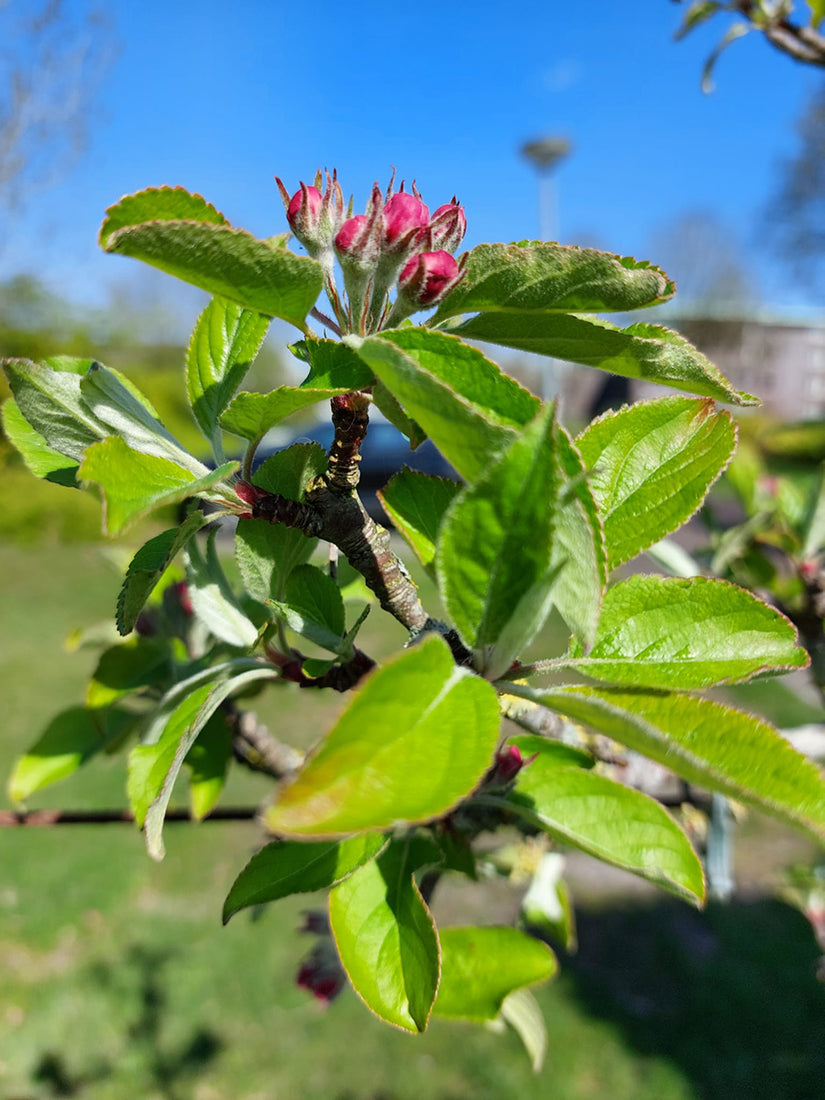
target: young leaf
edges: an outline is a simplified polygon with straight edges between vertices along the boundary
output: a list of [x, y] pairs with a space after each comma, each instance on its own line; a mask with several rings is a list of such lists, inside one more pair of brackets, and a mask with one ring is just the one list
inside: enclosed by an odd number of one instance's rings
[[116, 615], [118, 632], [123, 636], [132, 630], [143, 607], [162, 576], [177, 554], [207, 521], [207, 516], [196, 508], [178, 527], [167, 530], [147, 541], [135, 555], [128, 568], [118, 596]]
[[[286, 580], [294, 567], [306, 561], [317, 544], [317, 540], [308, 538], [300, 530], [259, 520], [240, 520], [236, 535], [236, 557], [245, 585], [253, 597], [265, 603], [269, 598], [284, 600]], [[267, 458], [253, 477], [253, 483], [263, 489], [297, 501], [303, 500], [307, 484], [325, 471], [327, 463], [326, 454], [318, 444], [296, 444]]]
[[380, 338], [393, 344], [420, 366], [488, 415], [489, 419], [518, 428], [533, 420], [539, 410], [540, 401], [516, 380], [504, 373], [498, 364], [487, 358], [477, 349], [452, 336], [416, 326], [382, 331]]
[[255, 447], [270, 429], [295, 412], [346, 391], [341, 389], [313, 389], [289, 386], [280, 386], [266, 394], [247, 392], [237, 394], [219, 421], [223, 429], [251, 441]]
[[101, 709], [109, 706], [117, 700], [141, 687], [163, 678], [162, 674], [170, 669], [171, 661], [168, 643], [151, 638], [136, 637], [127, 642], [114, 645], [103, 652], [87, 687], [86, 700], [89, 709]]
[[29, 426], [42, 437], [49, 448], [69, 458], [80, 461], [86, 448], [109, 435], [109, 430], [91, 411], [82, 396], [80, 376], [72, 372], [54, 369], [47, 365], [23, 359], [4, 360], [3, 366], [19, 410]]
[[811, 831], [820, 839], [825, 838], [825, 780], [819, 768], [795, 751], [772, 727], [759, 719], [705, 699], [682, 695], [590, 687], [573, 687], [538, 690], [512, 685], [512, 693], [531, 699], [592, 728], [665, 765], [693, 783], [758, 807], [781, 819]]
[[398, 841], [390, 845], [385, 852], [363, 866], [330, 891], [330, 922], [341, 960], [355, 990], [370, 1010], [390, 1024], [412, 1032], [426, 1030], [439, 982], [439, 946], [434, 923], [413, 879], [415, 863], [408, 858], [407, 845]]
[[548, 1043], [547, 1028], [541, 1009], [536, 999], [528, 989], [522, 988], [510, 993], [502, 1002], [500, 1016], [519, 1036], [530, 1059], [533, 1071], [537, 1073], [541, 1070], [546, 1056]]
[[134, 451], [118, 436], [111, 436], [88, 447], [78, 473], [81, 481], [99, 485], [104, 497], [104, 524], [110, 534], [117, 534], [130, 524], [158, 507], [180, 501], [206, 492], [229, 477], [238, 467], [238, 463], [228, 463], [200, 478], [196, 478], [192, 472], [167, 459]]
[[9, 780], [8, 791], [10, 799], [17, 804], [37, 791], [72, 774], [93, 755], [103, 750], [121, 733], [123, 715], [103, 715], [82, 707], [73, 707], [62, 711], [55, 716], [32, 747], [16, 761]]
[[603, 521], [609, 565], [612, 569], [655, 543], [680, 526], [699, 508], [708, 490], [730, 460], [736, 445], [736, 429], [727, 411], [716, 412], [712, 401], [670, 397], [626, 407], [598, 418], [575, 441], [586, 467], [591, 471], [589, 483]]
[[806, 651], [797, 645], [797, 632], [785, 617], [747, 591], [717, 579], [698, 577], [687, 579], [636, 575], [610, 589], [605, 596], [595, 641], [589, 655], [583, 656], [580, 646], [572, 645], [569, 666], [595, 679], [621, 685], [670, 690], [692, 689], [747, 680], [762, 672], [804, 667], [809, 663]]
[[199, 195], [190, 193], [181, 187], [149, 188], [137, 193], [123, 197], [120, 201], [107, 209], [106, 216], [99, 233], [99, 241], [102, 247], [106, 247], [112, 234], [121, 229], [146, 222], [159, 221], [191, 221], [227, 225], [227, 220], [218, 210]]
[[433, 1012], [435, 1016], [480, 1021], [491, 1020], [498, 1016], [505, 998], [515, 990], [547, 981], [556, 974], [557, 964], [554, 954], [544, 943], [515, 929], [504, 927], [454, 927], [441, 929], [439, 933], [441, 948], [441, 979]]
[[42, 435], [35, 430], [22, 415], [14, 398], [9, 396], [0, 407], [0, 418], [2, 422], [2, 428], [9, 440], [21, 455], [28, 469], [37, 477], [69, 487], [77, 487], [76, 474], [78, 462], [49, 447]]
[[[203, 215], [212, 209], [197, 196], [189, 196], [175, 189], [178, 193], [173, 199], [165, 192], [144, 193], [128, 197], [107, 212], [108, 216], [101, 230], [100, 243], [107, 252], [132, 256], [211, 293], [228, 299], [247, 309], [286, 320], [301, 329], [323, 286], [323, 273], [320, 263], [308, 257], [299, 257], [284, 248], [253, 237], [247, 232], [230, 227], [221, 216], [203, 221]], [[162, 207], [160, 218], [147, 212]]]
[[286, 582], [284, 603], [278, 605], [280, 611], [284, 614], [291, 629], [308, 638], [316, 644], [336, 652], [340, 646], [346, 629], [344, 602], [336, 581], [316, 566], [304, 564], [293, 569]]
[[380, 834], [370, 834], [334, 841], [303, 842], [295, 841], [274, 841], [257, 852], [235, 880], [226, 899], [223, 909], [223, 924], [227, 923], [234, 914], [244, 908], [269, 902], [297, 893], [312, 892], [328, 888], [342, 881], [363, 865], [376, 857], [386, 844], [386, 838]]
[[554, 560], [561, 570], [553, 595], [554, 603], [575, 637], [586, 647], [591, 644], [597, 627], [602, 594], [607, 580], [607, 564], [601, 520], [587, 480], [583, 461], [564, 429], [558, 424], [556, 431], [556, 448], [564, 477], [557, 506]]
[[221, 298], [213, 298], [198, 319], [187, 350], [186, 361], [186, 381], [188, 397], [196, 420], [206, 439], [213, 442], [218, 424], [218, 420], [238, 388], [258, 353], [269, 326], [271, 319], [259, 313], [243, 309], [234, 303]]
[[405, 467], [390, 480], [378, 494], [382, 506], [396, 528], [403, 536], [415, 552], [424, 566], [431, 567], [435, 557], [435, 546], [440, 525], [449, 506], [461, 488], [456, 482], [409, 469]]
[[101, 423], [107, 426], [107, 435], [117, 435], [134, 450], [170, 460], [189, 470], [196, 477], [204, 477], [209, 469], [183, 449], [149, 409], [146, 400], [135, 396], [135, 387], [126, 386], [118, 375], [94, 361], [80, 382], [81, 394], [88, 407]]
[[273, 669], [258, 667], [216, 683], [215, 679], [221, 675], [219, 668], [211, 669], [212, 679], [191, 690], [168, 716], [160, 737], [156, 743], [139, 745], [130, 754], [129, 762], [128, 795], [137, 823], [144, 826], [148, 853], [158, 861], [165, 855], [162, 834], [164, 817], [176, 778], [190, 749], [200, 732], [224, 700], [250, 683], [263, 679], [275, 679]]
[[340, 390], [347, 392], [365, 389], [374, 383], [374, 376], [369, 368], [350, 347], [338, 340], [318, 339], [308, 336], [305, 340], [292, 348], [310, 367], [309, 373], [301, 384], [303, 388]]
[[603, 369], [622, 376], [654, 382], [740, 406], [759, 405], [758, 399], [744, 392], [736, 391], [712, 363], [679, 334], [658, 326], [638, 324], [622, 330], [605, 321], [569, 314], [512, 312], [508, 313], [482, 313], [450, 330], [455, 334], [468, 339], [485, 341]]
[[308, 560], [318, 540], [309, 538], [296, 529], [260, 520], [240, 520], [237, 526], [235, 544], [236, 558], [245, 587], [252, 597], [262, 602], [284, 599], [286, 581], [293, 568]]
[[472, 790], [490, 764], [498, 733], [498, 703], [491, 685], [457, 667], [445, 642], [433, 634], [366, 678], [363, 687], [296, 780], [283, 788], [277, 802], [264, 815], [272, 832], [302, 836], [343, 834], [391, 827], [398, 822], [422, 822], [441, 815]]
[[195, 615], [213, 635], [232, 646], [248, 649], [255, 645], [258, 637], [258, 630], [241, 609], [227, 581], [216, 552], [216, 532], [212, 532], [208, 542], [206, 556], [202, 555], [196, 541], [189, 541], [186, 552], [186, 571], [190, 597]]
[[417, 422], [405, 413], [398, 401], [381, 381], [376, 380], [372, 387], [372, 399], [375, 406], [397, 430], [401, 432], [409, 441], [411, 449], [414, 450], [426, 440], [426, 434]]
[[225, 718], [221, 713], [214, 713], [206, 724], [187, 754], [185, 763], [189, 771], [189, 798], [191, 818], [195, 821], [201, 821], [209, 814], [216, 804], [225, 785], [229, 765], [232, 758], [232, 737]]
[[530, 757], [536, 754], [555, 763], [589, 769], [594, 766], [595, 760], [590, 754], [567, 743], [550, 739], [537, 734], [520, 733], [508, 737], [507, 744], [517, 746], [524, 758]]
[[[530, 420], [538, 406], [536, 399], [515, 384], [507, 385], [497, 366], [463, 343], [423, 329], [410, 329], [365, 339], [351, 337], [347, 338], [362, 360], [371, 368], [409, 416], [417, 422], [462, 477], [472, 481], [486, 470], [492, 456], [503, 449], [515, 436], [514, 428]], [[400, 336], [402, 331], [417, 334], [416, 341], [402, 346], [387, 336]], [[424, 345], [428, 338], [432, 343], [429, 355]]]
[[560, 764], [546, 756], [540, 755], [518, 773], [514, 789], [503, 799], [512, 811], [564, 843], [580, 849], [608, 863], [649, 879], [686, 900], [701, 904], [704, 898], [704, 881], [700, 862], [684, 833], [664, 809], [654, 799], [596, 773], [579, 767]]
[[439, 586], [446, 609], [466, 645], [477, 652], [477, 667], [493, 680], [508, 668], [517, 652], [531, 641], [549, 613], [553, 589], [561, 563], [554, 561], [556, 513], [561, 477], [555, 443], [556, 433], [552, 406], [535, 419], [478, 481], [460, 492], [447, 511], [439, 533], [435, 560]]
[[478, 312], [599, 312], [624, 311], [657, 304], [673, 296], [675, 288], [662, 270], [647, 263], [605, 252], [548, 242], [522, 242], [510, 244], [481, 244], [470, 251], [464, 276], [453, 292], [449, 294], [429, 323], [434, 325], [449, 317]]

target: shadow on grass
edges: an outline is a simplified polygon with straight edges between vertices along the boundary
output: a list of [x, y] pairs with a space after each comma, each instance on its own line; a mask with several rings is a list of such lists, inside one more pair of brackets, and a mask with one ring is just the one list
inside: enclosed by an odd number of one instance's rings
[[825, 1096], [825, 986], [815, 978], [818, 950], [808, 922], [795, 910], [772, 899], [710, 906], [703, 914], [670, 901], [648, 908], [578, 912], [579, 952], [566, 963], [568, 989], [590, 1014], [614, 1023], [630, 1047], [642, 1054], [668, 1058], [686, 1074], [701, 1100], [810, 1100]]
[[[109, 993], [123, 994], [119, 987], [121, 976], [127, 973], [138, 985], [132, 996], [137, 1001], [137, 1011], [126, 1026], [123, 1043], [123, 1056], [139, 1067], [147, 1090], [165, 1100], [177, 1100], [187, 1094], [180, 1090], [224, 1049], [221, 1039], [206, 1028], [197, 1028], [177, 1050], [164, 1050], [162, 1032], [166, 1021], [167, 997], [163, 968], [173, 954], [137, 945], [128, 949], [124, 957], [124, 966], [117, 974], [97, 963], [88, 972], [89, 983]], [[92, 1086], [113, 1076], [118, 1068], [118, 1060], [101, 1060], [81, 1074], [71, 1073], [69, 1055], [51, 1049], [42, 1055], [32, 1073], [32, 1080], [40, 1089], [38, 1095], [49, 1097], [83, 1097]]]

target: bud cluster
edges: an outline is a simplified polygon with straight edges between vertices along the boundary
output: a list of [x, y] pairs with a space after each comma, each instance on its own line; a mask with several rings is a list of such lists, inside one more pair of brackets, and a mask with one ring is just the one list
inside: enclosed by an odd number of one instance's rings
[[[321, 172], [317, 173], [314, 187], [303, 184], [291, 197], [281, 181], [277, 180], [291, 229], [310, 254], [325, 265], [327, 292], [341, 330], [365, 334], [389, 325], [395, 325], [418, 310], [433, 307], [443, 300], [463, 277], [464, 266], [452, 257], [466, 231], [466, 215], [455, 197], [431, 214], [413, 182], [412, 193], [405, 191], [403, 181], [398, 192], [393, 191], [394, 174], [385, 193], [375, 183], [364, 214], [353, 214], [351, 199], [345, 216], [343, 197], [336, 173], [326, 175], [326, 189], [321, 193]], [[335, 288], [332, 272], [333, 255], [339, 261], [347, 297], [342, 301]], [[394, 303], [390, 304], [389, 295], [393, 287], [398, 287]]]

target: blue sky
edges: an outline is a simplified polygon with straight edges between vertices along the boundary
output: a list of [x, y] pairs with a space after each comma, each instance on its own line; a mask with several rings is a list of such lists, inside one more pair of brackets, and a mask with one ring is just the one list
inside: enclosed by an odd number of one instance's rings
[[[703, 60], [725, 26], [712, 23], [679, 44], [672, 39], [684, 9], [666, 0], [592, 0], [588, 4], [423, 2], [392, 5], [372, 0], [337, 5], [255, 0], [181, 2], [109, 0], [118, 49], [94, 103], [88, 150], [57, 186], [31, 197], [0, 253], [0, 277], [25, 268], [47, 278], [56, 291], [78, 301], [103, 302], [111, 282], [134, 278], [135, 261], [100, 254], [95, 238], [105, 208], [122, 195], [153, 184], [179, 184], [202, 193], [234, 223], [262, 236], [284, 229], [283, 211], [272, 177], [278, 173], [291, 189], [321, 166], [337, 167], [344, 188], [361, 208], [374, 179], [386, 181], [392, 164], [409, 181], [413, 176], [432, 209], [457, 193], [469, 217], [468, 242], [521, 239], [538, 233], [536, 174], [517, 152], [525, 140], [547, 134], [566, 134], [576, 149], [558, 173], [559, 238], [663, 262], [650, 248], [664, 227], [688, 209], [711, 210], [742, 238], [770, 305], [780, 310], [806, 304], [800, 288], [786, 286], [777, 267], [754, 241], [759, 214], [776, 184], [778, 162], [794, 148], [793, 124], [820, 75], [774, 52], [756, 33], [734, 44], [717, 65], [715, 93], [705, 96], [699, 87]], [[18, 0], [15, 9], [38, 8], [32, 0]], [[80, 12], [83, 0], [66, 0]]]

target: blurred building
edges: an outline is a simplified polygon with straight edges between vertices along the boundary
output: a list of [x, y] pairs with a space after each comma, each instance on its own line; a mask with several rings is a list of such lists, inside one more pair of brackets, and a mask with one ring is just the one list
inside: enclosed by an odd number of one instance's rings
[[[767, 318], [739, 319], [712, 317], [671, 317], [665, 323], [683, 335], [714, 363], [736, 388], [755, 395], [762, 401], [762, 411], [778, 418], [790, 420], [825, 418], [825, 322]], [[623, 380], [589, 368], [569, 366], [564, 374], [563, 401], [566, 417], [574, 421], [588, 419], [600, 404], [616, 407], [625, 402], [664, 396], [669, 388], [634, 380]], [[531, 380], [533, 392], [540, 392]]]

